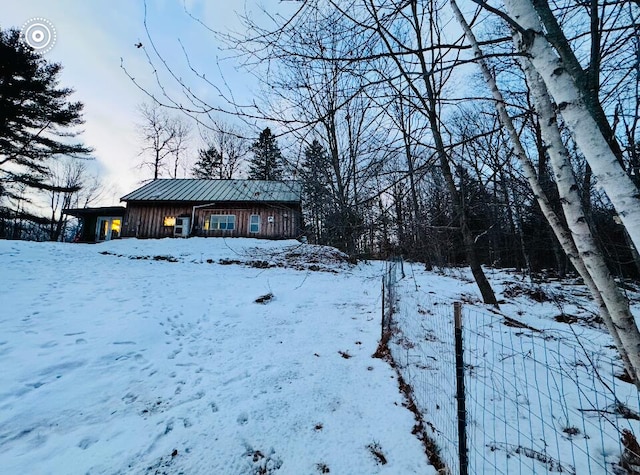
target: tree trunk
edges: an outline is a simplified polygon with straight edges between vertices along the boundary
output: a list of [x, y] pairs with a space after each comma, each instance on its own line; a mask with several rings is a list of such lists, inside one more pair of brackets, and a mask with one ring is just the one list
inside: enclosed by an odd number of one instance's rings
[[590, 229], [582, 208], [578, 188], [571, 165], [568, 152], [565, 147], [557, 125], [557, 119], [544, 83], [529, 60], [523, 58], [521, 62], [531, 90], [535, 106], [539, 114], [543, 137], [545, 141], [556, 180], [564, 213], [579, 255], [591, 277], [601, 299], [596, 299], [599, 305], [603, 305], [610, 319], [603, 318], [620, 352], [628, 371], [640, 390], [640, 383], [638, 376], [640, 369], [640, 332], [637, 327], [627, 299], [618, 287], [607, 266], [601, 250]]
[[[520, 163], [543, 213], [551, 226], [563, 249], [591, 292], [600, 309], [600, 313], [620, 353], [626, 368], [636, 384], [640, 389], [636, 368], [640, 368], [640, 344], [633, 343], [636, 339], [640, 343], [640, 335], [634, 322], [631, 326], [626, 314], [634, 321], [626, 303], [626, 313], [624, 300], [607, 268], [587, 225], [581, 210], [580, 200], [567, 153], [561, 138], [548, 96], [545, 105], [543, 83], [532, 75], [535, 71], [527, 60], [523, 60], [523, 66], [529, 80], [535, 103], [541, 116], [540, 121], [542, 134], [549, 146], [549, 153], [558, 183], [558, 189], [568, 223], [573, 233], [573, 238], [552, 208], [536, 176], [535, 171], [521, 143], [516, 130], [507, 112], [502, 95], [491, 72], [482, 58], [482, 54], [474, 35], [457, 6], [454, 0], [450, 0], [455, 15], [472, 45], [475, 55], [494, 97], [502, 124], [508, 132]], [[627, 335], [621, 335], [623, 330], [628, 333], [630, 341], [626, 341]]]
[[555, 52], [545, 37], [537, 14], [530, 0], [505, 0], [505, 6], [511, 17], [519, 23], [524, 33], [517, 33], [515, 42], [517, 50], [529, 57], [535, 69], [541, 76], [556, 104], [576, 143], [586, 159], [598, 180], [598, 185], [602, 187], [612, 203], [636, 247], [640, 247], [640, 192], [620, 164], [617, 157], [603, 135], [599, 126], [583, 100], [582, 94], [562, 60]]
[[444, 146], [444, 142], [440, 130], [439, 119], [436, 112], [437, 103], [424, 56], [424, 48], [422, 42], [420, 22], [417, 13], [417, 1], [413, 0], [411, 4], [414, 26], [417, 33], [416, 37], [418, 48], [421, 71], [427, 97], [427, 114], [435, 145], [436, 151], [444, 178], [453, 203], [454, 211], [458, 214], [465, 252], [470, 268], [483, 298], [484, 303], [493, 305], [497, 307], [498, 303], [492, 288], [482, 269], [476, 250], [475, 241], [467, 221], [467, 212], [454, 182], [450, 167], [449, 158]]

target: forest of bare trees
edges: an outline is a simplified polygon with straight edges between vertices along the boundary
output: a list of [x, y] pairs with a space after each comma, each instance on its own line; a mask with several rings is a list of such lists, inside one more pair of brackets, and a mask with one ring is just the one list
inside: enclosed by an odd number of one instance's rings
[[[259, 128], [267, 121], [286, 146], [286, 174], [306, 182], [307, 235], [317, 242], [335, 245], [352, 254], [366, 256], [399, 253], [432, 266], [470, 263], [478, 280], [482, 280], [480, 264], [512, 267], [531, 273], [544, 269], [562, 275], [581, 266], [577, 261], [595, 253], [612, 275], [637, 277], [640, 261], [632, 243], [637, 242], [638, 178], [638, 67], [637, 5], [630, 3], [550, 4], [525, 0], [502, 6], [476, 2], [397, 0], [363, 0], [356, 2], [314, 0], [297, 3], [284, 14], [271, 11], [260, 17], [246, 16], [244, 35], [215, 34], [211, 41], [222, 41], [242, 60], [247, 72], [261, 80], [265, 94], [245, 105], [227, 93], [228, 108], [213, 107], [190, 92], [188, 106], [171, 97], [160, 97], [160, 101], [201, 121], [224, 111]], [[189, 81], [172, 76], [185, 89]], [[193, 82], [205, 77], [194, 71]], [[493, 301], [489, 291], [484, 300]]]

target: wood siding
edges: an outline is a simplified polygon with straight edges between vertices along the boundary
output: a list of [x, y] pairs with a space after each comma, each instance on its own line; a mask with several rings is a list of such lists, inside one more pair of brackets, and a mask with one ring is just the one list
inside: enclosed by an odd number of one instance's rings
[[192, 207], [187, 205], [166, 205], [162, 204], [158, 205], [144, 205], [128, 204], [124, 220], [122, 236], [127, 237], [150, 238], [158, 238], [173, 237], [174, 231], [173, 226], [164, 226], [164, 217], [191, 216]]
[[[298, 205], [273, 204], [265, 205], [257, 203], [244, 204], [236, 203], [230, 203], [203, 207], [195, 209], [192, 235], [196, 236], [217, 237], [247, 237], [281, 239], [286, 238], [297, 238], [302, 234], [301, 225], [301, 211]], [[191, 218], [194, 204], [198, 207], [198, 203], [178, 204], [139, 204], [130, 202], [127, 207], [122, 230], [122, 237], [156, 238], [173, 237], [174, 226], [164, 226], [164, 217], [187, 217]], [[207, 230], [205, 224], [209, 222], [211, 215], [235, 215], [235, 230]], [[260, 217], [260, 226], [258, 233], [250, 233], [250, 218], [253, 214]]]

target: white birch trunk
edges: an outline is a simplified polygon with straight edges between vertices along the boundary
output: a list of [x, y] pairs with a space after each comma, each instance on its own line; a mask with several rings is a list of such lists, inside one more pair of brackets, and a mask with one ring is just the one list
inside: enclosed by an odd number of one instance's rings
[[540, 123], [543, 139], [546, 143], [551, 165], [554, 173], [564, 214], [581, 259], [590, 275], [601, 297], [601, 301], [596, 300], [599, 306], [603, 304], [611, 318], [609, 323], [605, 318], [606, 324], [620, 351], [623, 361], [632, 367], [633, 372], [626, 368], [634, 381], [639, 385], [637, 376], [640, 370], [640, 332], [629, 307], [629, 302], [617, 285], [607, 266], [601, 251], [587, 223], [567, 150], [563, 142], [557, 123], [557, 118], [544, 82], [529, 60], [525, 58], [521, 61], [531, 92], [532, 98], [540, 118]]
[[556, 104], [578, 147], [585, 157], [598, 181], [598, 185], [602, 188], [610, 199], [636, 248], [640, 250], [640, 192], [618, 162], [602, 134], [597, 124], [587, 109], [580, 97], [579, 91], [560, 59], [546, 39], [538, 16], [530, 0], [505, 0], [505, 6], [510, 16], [526, 31], [526, 35], [517, 34], [516, 48], [529, 57], [534, 67], [541, 76]]
[[[454, 0], [450, 0], [454, 15], [465, 32], [484, 77], [491, 90], [501, 122], [509, 134], [516, 156], [523, 167], [523, 171], [531, 187], [543, 213], [566, 254], [586, 284], [598, 306], [600, 315], [605, 323], [620, 353], [626, 368], [633, 379], [638, 384], [635, 368], [640, 368], [630, 360], [625, 342], [622, 341], [609, 311], [609, 306], [613, 307], [617, 315], [623, 319], [628, 316], [632, 317], [622, 295], [610, 275], [607, 282], [604, 270], [609, 273], [603, 260], [598, 261], [599, 252], [596, 245], [595, 250], [587, 246], [589, 236], [595, 245], [586, 222], [579, 228], [583, 253], [579, 251], [571, 235], [552, 208], [538, 180], [534, 167], [526, 153], [511, 119], [506, 110], [504, 99], [489, 68], [484, 60], [476, 38], [463, 16]], [[585, 256], [590, 257], [592, 266], [602, 281], [601, 286], [607, 289], [608, 302], [604, 299], [589, 270], [581, 258]], [[579, 218], [582, 214], [581, 209], [575, 210], [575, 206], [581, 207], [579, 197], [571, 207], [572, 217], [575, 224], [583, 224]], [[564, 178], [567, 174], [574, 178], [566, 155], [568, 169], [560, 170]], [[560, 139], [560, 145], [555, 144], [558, 151], [564, 150], [564, 145]], [[558, 138], [560, 138], [556, 123], [545, 125], [554, 127]], [[568, 191], [572, 186], [565, 187], [563, 182], [563, 189], [559, 192]], [[623, 298], [621, 303], [616, 294]], [[571, 190], [577, 197], [577, 190]], [[635, 333], [639, 335], [634, 324]], [[604, 271], [601, 266], [595, 264], [602, 264]], [[588, 254], [594, 253], [593, 257]], [[632, 328], [630, 334], [634, 333]]]

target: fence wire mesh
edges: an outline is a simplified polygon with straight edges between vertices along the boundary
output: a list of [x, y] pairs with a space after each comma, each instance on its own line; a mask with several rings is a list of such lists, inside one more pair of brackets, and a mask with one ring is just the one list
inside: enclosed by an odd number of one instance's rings
[[638, 393], [632, 385], [620, 383], [616, 376], [622, 372], [621, 364], [602, 352], [588, 349], [571, 335], [549, 330], [536, 330], [519, 325], [498, 315], [491, 315], [467, 308], [463, 310], [466, 396], [469, 419], [468, 426], [470, 473], [550, 473], [559, 472], [573, 474], [593, 473], [600, 474], [628, 473], [619, 464], [625, 449], [621, 441], [624, 428], [637, 434], [639, 407]]
[[[578, 474], [613, 474], [640, 473], [632, 470], [635, 446], [621, 443], [626, 430], [630, 434], [639, 434], [640, 399], [634, 386], [620, 381], [617, 376], [623, 372], [620, 361], [612, 357], [609, 349], [586, 344], [575, 333], [535, 329], [499, 314], [493, 314], [465, 306], [462, 313], [463, 327], [466, 417], [466, 438], [468, 449], [468, 473], [525, 474], [561, 473]], [[386, 295], [391, 309], [384, 327], [390, 332], [389, 349], [405, 380], [412, 387], [414, 400], [431, 430], [442, 459], [452, 474], [464, 473], [458, 452], [458, 433], [456, 397], [456, 375], [453, 301], [440, 299], [434, 292], [419, 287], [415, 279], [400, 279], [397, 262], [387, 265]]]

